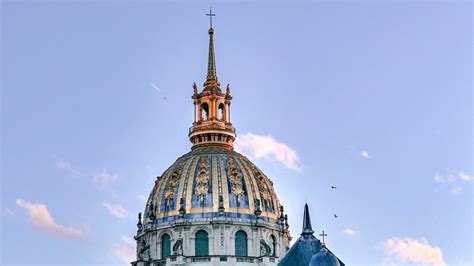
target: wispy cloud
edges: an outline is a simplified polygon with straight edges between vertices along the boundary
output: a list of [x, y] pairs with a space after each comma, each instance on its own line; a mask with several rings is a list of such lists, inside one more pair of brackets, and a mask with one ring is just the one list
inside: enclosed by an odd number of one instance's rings
[[235, 143], [235, 149], [239, 152], [247, 154], [251, 157], [259, 158], [263, 158], [277, 161], [281, 163], [289, 169], [294, 171], [301, 172], [301, 167], [299, 163], [299, 157], [296, 151], [290, 147], [285, 144], [279, 142], [270, 136], [262, 136], [253, 134], [249, 132], [249, 133], [242, 135], [238, 137]]
[[446, 174], [440, 174], [438, 171], [433, 178], [435, 183], [441, 186], [444, 186], [449, 189], [450, 192], [454, 195], [460, 195], [463, 191], [462, 183], [466, 183], [470, 182], [474, 180], [474, 177], [470, 174], [469, 174], [462, 170], [450, 170], [445, 173]]
[[128, 217], [129, 216], [129, 212], [124, 209], [121, 205], [117, 204], [113, 204], [105, 202], [103, 202], [101, 206], [108, 210], [110, 214], [120, 219], [124, 219]]
[[3, 215], [7, 217], [13, 217], [14, 215], [14, 213], [10, 208], [6, 207], [3, 209]]
[[466, 182], [469, 182], [474, 180], [474, 176], [466, 173], [463, 171], [459, 171], [458, 173], [458, 177], [461, 181], [462, 180]]
[[350, 236], [354, 236], [359, 233], [354, 230], [349, 228], [345, 228], [347, 229], [342, 230], [342, 233], [345, 235]]
[[370, 158], [368, 151], [364, 150], [363, 150], [359, 152], [359, 156], [365, 158]]
[[112, 248], [113, 253], [122, 261], [125, 263], [129, 264], [136, 259], [135, 254], [136, 256], [136, 243], [132, 238], [124, 236], [122, 236], [122, 243], [120, 244], [114, 244]]
[[409, 263], [415, 263], [423, 265], [444, 266], [446, 265], [445, 261], [444, 261], [442, 252], [440, 248], [436, 246], [431, 246], [425, 238], [417, 239], [392, 237], [383, 243], [389, 256], [394, 262]]
[[17, 199], [16, 202], [17, 205], [25, 209], [28, 213], [33, 224], [37, 227], [43, 230], [62, 236], [75, 239], [82, 239], [84, 235], [83, 230], [75, 227], [67, 227], [56, 223], [51, 215], [48, 210], [47, 206], [43, 204], [39, 203], [33, 203], [26, 201], [22, 199]]
[[119, 178], [118, 174], [111, 174], [109, 173], [105, 170], [102, 171], [102, 172], [94, 174], [93, 178], [94, 182], [103, 186], [104, 186], [110, 183], [114, 182]]
[[57, 169], [66, 171], [70, 174], [74, 176], [78, 176], [82, 174], [81, 173], [78, 169], [74, 168], [71, 164], [63, 159], [59, 159], [55, 161], [56, 170]]

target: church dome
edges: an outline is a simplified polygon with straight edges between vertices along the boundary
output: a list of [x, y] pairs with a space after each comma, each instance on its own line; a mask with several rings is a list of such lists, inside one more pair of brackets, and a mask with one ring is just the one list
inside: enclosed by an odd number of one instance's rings
[[310, 266], [340, 266], [340, 264], [338, 258], [333, 254], [325, 247], [323, 246], [320, 251], [313, 256], [310, 262]]
[[165, 226], [171, 222], [182, 218], [188, 220], [199, 221], [210, 220], [221, 217], [243, 221], [254, 221], [258, 218], [276, 225], [284, 219], [280, 210], [280, 205], [271, 180], [246, 157], [234, 151], [219, 147], [200, 147], [193, 150], [179, 158], [155, 181], [155, 185], [149, 197], [144, 214], [144, 225], [149, 226]]
[[236, 265], [237, 263], [275, 265], [279, 257], [283, 256], [289, 246], [290, 238], [288, 222], [274, 190], [272, 181], [246, 157], [234, 151], [233, 143], [237, 135], [231, 121], [231, 106], [232, 98], [229, 84], [223, 92], [217, 77], [214, 47], [214, 31], [211, 26], [209, 33], [209, 55], [207, 77], [202, 90], [198, 92], [198, 87], [194, 82], [193, 89], [194, 120], [188, 132], [188, 137], [192, 144], [191, 150], [179, 158], [156, 179], [143, 213], [139, 213], [138, 218], [136, 239], [137, 243], [137, 261], [133, 262], [134, 266], [155, 265], [215, 265], [225, 261], [227, 265]]

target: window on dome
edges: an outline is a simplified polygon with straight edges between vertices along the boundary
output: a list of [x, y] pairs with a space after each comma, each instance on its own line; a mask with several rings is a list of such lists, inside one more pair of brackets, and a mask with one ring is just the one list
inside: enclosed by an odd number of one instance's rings
[[208, 118], [209, 108], [207, 103], [203, 103], [201, 107], [202, 107], [202, 120], [208, 120]]
[[247, 235], [244, 231], [240, 230], [236, 232], [235, 237], [235, 254], [236, 256], [245, 257], [247, 256]]
[[162, 259], [163, 259], [171, 255], [171, 239], [169, 235], [168, 234], [164, 234], [161, 238], [162, 245], [161, 248]]
[[272, 246], [272, 256], [274, 256], [275, 258], [276, 254], [276, 239], [274, 235], [271, 235], [271, 239], [272, 243], [271, 242]]
[[209, 254], [209, 243], [208, 234], [207, 232], [203, 230], [200, 230], [196, 233], [195, 238], [195, 256], [208, 256]]

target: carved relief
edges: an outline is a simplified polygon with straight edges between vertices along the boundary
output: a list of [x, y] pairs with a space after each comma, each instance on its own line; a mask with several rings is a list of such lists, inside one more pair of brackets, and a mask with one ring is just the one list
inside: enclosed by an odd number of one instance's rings
[[167, 207], [170, 207], [171, 204], [175, 198], [176, 194], [176, 187], [178, 183], [179, 179], [179, 175], [185, 163], [184, 159], [178, 163], [178, 164], [173, 171], [171, 175], [170, 179], [168, 183], [168, 186], [165, 192], [165, 198]]
[[240, 198], [242, 197], [244, 193], [241, 174], [237, 168], [236, 167], [232, 159], [226, 157], [224, 158], [227, 164], [227, 172], [231, 185], [231, 193], [235, 195], [237, 199], [237, 202], [240, 202]]
[[265, 181], [265, 178], [259, 170], [251, 163], [248, 164], [253, 173], [256, 178], [258, 187], [260, 192], [261, 192], [263, 199], [267, 201], [271, 201], [271, 193]]
[[269, 256], [271, 253], [271, 247], [267, 244], [265, 240], [261, 239], [260, 242], [260, 255], [263, 256]]
[[270, 207], [272, 210], [273, 208], [269, 206], [273, 206], [272, 199], [272, 193], [269, 187], [266, 179], [261, 172], [257, 169], [255, 165], [254, 165], [249, 161], [248, 160], [248, 164], [251, 170], [257, 181], [257, 185], [260, 192], [261, 197], [265, 207]]
[[205, 197], [208, 193], [210, 176], [208, 172], [208, 158], [206, 157], [202, 157], [200, 161], [199, 168], [199, 173], [197, 177], [196, 178], [196, 183], [195, 192], [198, 196], [199, 201], [203, 201]]
[[151, 259], [150, 254], [150, 241], [149, 236], [145, 236], [138, 247], [138, 257], [139, 261], [147, 261]]

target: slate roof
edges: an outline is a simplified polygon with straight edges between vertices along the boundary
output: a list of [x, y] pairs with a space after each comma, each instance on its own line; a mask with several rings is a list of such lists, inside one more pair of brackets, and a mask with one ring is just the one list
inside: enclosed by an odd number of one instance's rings
[[[323, 246], [320, 240], [319, 240], [313, 235], [314, 231], [312, 229], [308, 206], [309, 205], [305, 204], [304, 212], [303, 225], [303, 230], [300, 237], [293, 245], [286, 254], [280, 261], [277, 266], [309, 266], [309, 264], [313, 255], [319, 252]], [[341, 266], [345, 266], [345, 264], [338, 258], [339, 262]], [[328, 249], [329, 252], [333, 253]]]

